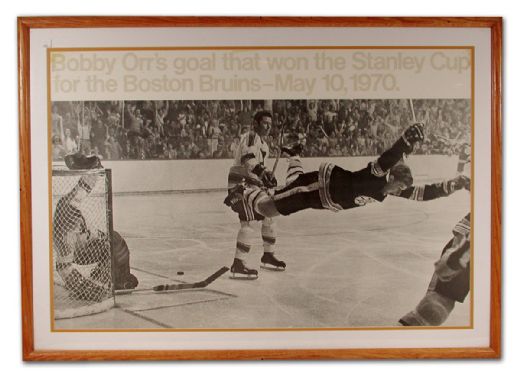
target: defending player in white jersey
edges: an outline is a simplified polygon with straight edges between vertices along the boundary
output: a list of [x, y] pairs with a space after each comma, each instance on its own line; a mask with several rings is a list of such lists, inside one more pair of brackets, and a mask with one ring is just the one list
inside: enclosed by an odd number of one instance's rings
[[[432, 277], [426, 293], [413, 310], [399, 319], [399, 324], [405, 326], [438, 326], [443, 324], [448, 318], [455, 306], [456, 302], [463, 303], [470, 290], [470, 254], [471, 232], [471, 213], [469, 213], [455, 225], [452, 231], [453, 236], [443, 249], [439, 260], [435, 263]], [[460, 176], [468, 166], [471, 156], [471, 150], [468, 144], [462, 144], [460, 148], [459, 161], [456, 170]], [[464, 176], [467, 180], [464, 186], [470, 192], [470, 180]]]
[[[267, 190], [277, 186], [277, 182], [272, 172], [265, 167], [265, 162], [269, 154], [269, 148], [265, 140], [270, 130], [272, 122], [272, 115], [267, 111], [259, 111], [253, 116], [253, 129], [242, 135], [235, 154], [235, 161], [229, 172], [228, 179], [228, 189], [231, 190], [241, 183], [258, 186]], [[262, 216], [254, 210], [253, 203], [243, 201], [235, 204], [232, 209], [239, 214], [240, 228], [237, 236], [235, 256], [231, 269], [232, 278], [239, 277], [254, 279], [258, 278], [258, 271], [247, 267], [246, 260], [251, 248], [254, 231], [250, 222], [261, 221], [262, 225], [261, 230], [264, 252], [260, 262], [266, 267], [270, 266], [283, 271], [287, 265], [282, 261], [277, 259], [274, 255], [274, 250], [276, 239], [273, 219]]]

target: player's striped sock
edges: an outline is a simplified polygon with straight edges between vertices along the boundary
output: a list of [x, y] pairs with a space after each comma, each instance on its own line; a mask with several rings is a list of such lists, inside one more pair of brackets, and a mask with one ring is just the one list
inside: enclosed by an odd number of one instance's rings
[[287, 185], [293, 182], [300, 175], [304, 173], [300, 157], [298, 156], [294, 156], [289, 159], [289, 164], [286, 177], [286, 185]]

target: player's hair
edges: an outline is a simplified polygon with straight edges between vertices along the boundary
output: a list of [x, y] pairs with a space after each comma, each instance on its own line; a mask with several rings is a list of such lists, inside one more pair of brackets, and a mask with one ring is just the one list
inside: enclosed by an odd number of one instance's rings
[[268, 111], [262, 110], [255, 113], [254, 118], [253, 118], [255, 122], [259, 124], [262, 120], [263, 117], [267, 117], [272, 118], [272, 114]]
[[394, 179], [395, 180], [403, 182], [407, 187], [411, 186], [413, 183], [413, 179], [412, 175], [411, 170], [407, 165], [403, 164], [397, 164], [390, 169], [390, 175], [392, 175]]

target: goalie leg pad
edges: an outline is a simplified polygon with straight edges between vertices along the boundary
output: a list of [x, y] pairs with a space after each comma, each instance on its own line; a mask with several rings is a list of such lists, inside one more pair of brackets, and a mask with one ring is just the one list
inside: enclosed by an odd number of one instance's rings
[[127, 244], [123, 237], [117, 232], [113, 231], [112, 239], [114, 262], [115, 289], [132, 289], [138, 286], [138, 279], [134, 275], [130, 273], [130, 252]]
[[74, 267], [70, 272], [65, 279], [65, 286], [70, 292], [71, 297], [77, 299], [88, 301], [96, 302], [100, 302], [104, 298], [105, 298], [109, 291], [109, 288], [106, 288], [98, 284], [93, 281], [86, 278], [77, 270]]

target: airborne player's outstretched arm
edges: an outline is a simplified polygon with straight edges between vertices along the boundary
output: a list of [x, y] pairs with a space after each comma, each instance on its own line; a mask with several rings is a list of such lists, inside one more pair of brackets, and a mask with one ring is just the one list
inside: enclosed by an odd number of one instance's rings
[[453, 179], [437, 183], [418, 186], [411, 186], [405, 189], [399, 194], [397, 196], [417, 201], [427, 201], [436, 199], [442, 197], [446, 197], [463, 188], [469, 190], [470, 184], [470, 179], [462, 174]]
[[378, 158], [374, 166], [375, 174], [382, 176], [402, 159], [403, 155], [412, 153], [415, 143], [423, 141], [424, 137], [423, 129], [424, 125], [421, 123], [415, 123], [406, 129], [405, 133], [386, 151]]

